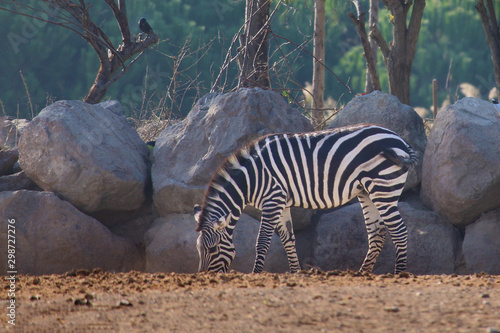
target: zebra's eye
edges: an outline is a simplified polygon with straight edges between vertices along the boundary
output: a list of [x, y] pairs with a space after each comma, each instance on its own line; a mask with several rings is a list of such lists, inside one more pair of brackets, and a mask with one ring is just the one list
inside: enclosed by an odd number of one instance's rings
[[218, 250], [218, 246], [212, 246], [214, 247], [209, 247], [208, 250], [209, 253], [212, 254], [216, 253]]

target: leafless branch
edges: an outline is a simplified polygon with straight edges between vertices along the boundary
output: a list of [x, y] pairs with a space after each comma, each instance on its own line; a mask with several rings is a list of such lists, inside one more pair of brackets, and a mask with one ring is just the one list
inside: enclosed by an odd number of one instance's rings
[[[118, 4], [113, 0], [104, 0], [111, 9], [116, 20], [122, 36], [122, 44], [115, 47], [104, 31], [92, 20], [90, 13], [91, 6], [82, 0], [75, 1], [67, 0], [42, 0], [38, 2], [46, 5], [50, 10], [41, 7], [36, 7], [11, 1], [0, 0], [0, 4], [4, 5], [0, 9], [9, 12], [66, 28], [76, 33], [90, 44], [98, 56], [101, 65], [93, 85], [84, 100], [90, 103], [96, 103], [100, 101], [111, 84], [117, 81], [140, 56], [136, 57], [126, 66], [126, 62], [135, 55], [142, 52], [158, 41], [158, 36], [153, 33], [149, 34], [145, 40], [132, 41], [126, 13], [125, 0], [119, 0]], [[122, 71], [118, 74], [119, 67], [123, 67]]]
[[370, 27], [371, 29], [370, 33], [370, 37], [375, 40], [381, 51], [384, 58], [384, 59], [388, 57], [390, 52], [390, 49], [381, 32], [376, 25], [372, 27]]
[[500, 89], [500, 31], [497, 20], [492, 0], [486, 0], [487, 3], [485, 7], [484, 0], [479, 0], [475, 6], [475, 7], [479, 14], [481, 19], [486, 39], [491, 51], [491, 55], [494, 68], [495, 78], [496, 84], [498, 89]]
[[347, 89], [349, 93], [355, 95], [355, 94], [348, 85], [341, 80], [329, 67], [324, 64], [324, 62], [319, 59], [315, 58], [313, 54], [312, 54], [306, 49], [295, 43], [287, 38], [283, 36], [278, 35], [271, 31], [271, 34], [276, 37], [287, 41], [291, 44], [295, 46], [302, 51], [306, 53], [310, 56], [316, 61], [320, 63], [329, 72], [337, 79], [337, 81]]
[[381, 90], [380, 80], [378, 74], [376, 67], [376, 60], [371, 47], [366, 30], [365, 25], [365, 13], [362, 8], [361, 3], [357, 0], [350, 0], [354, 3], [357, 10], [357, 17], [352, 13], [348, 13], [348, 16], [354, 24], [361, 42], [363, 49], [366, 65], [372, 80], [374, 90]]

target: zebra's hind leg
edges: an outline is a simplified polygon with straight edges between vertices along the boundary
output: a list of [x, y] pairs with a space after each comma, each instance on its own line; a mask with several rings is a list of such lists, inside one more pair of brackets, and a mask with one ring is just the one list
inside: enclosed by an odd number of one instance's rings
[[363, 191], [362, 193], [358, 195], [358, 199], [362, 207], [364, 216], [365, 224], [368, 236], [368, 251], [359, 272], [366, 272], [371, 273], [386, 239], [386, 233], [383, 221], [380, 216], [379, 211], [370, 198], [367, 193]]
[[388, 230], [396, 250], [396, 255], [395, 274], [405, 271], [407, 267], [407, 244], [408, 240], [407, 229], [401, 216], [397, 206], [397, 202], [398, 196], [394, 202], [387, 202], [387, 199], [382, 198], [378, 201], [375, 197], [371, 199], [377, 208], [384, 223]]
[[285, 208], [278, 223], [277, 228], [277, 232], [284, 247], [286, 252], [289, 264], [290, 272], [295, 273], [300, 270], [300, 266], [296, 250], [295, 239], [291, 215], [290, 208]]

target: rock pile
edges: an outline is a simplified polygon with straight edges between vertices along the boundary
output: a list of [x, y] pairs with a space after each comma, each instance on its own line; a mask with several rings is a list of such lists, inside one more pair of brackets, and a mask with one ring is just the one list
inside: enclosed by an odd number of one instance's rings
[[[145, 200], [145, 191], [150, 180], [150, 166], [147, 147], [121, 113], [117, 102], [100, 105], [91, 105], [78, 101], [59, 101], [47, 107], [26, 126], [14, 128], [23, 133], [20, 140], [10, 140], [14, 129], [12, 120], [5, 125], [9, 130], [0, 131], [8, 136], [0, 138], [14, 146], [0, 152], [2, 156], [12, 156], [2, 160], [1, 169], [6, 171], [0, 175], [0, 217], [4, 222], [11, 218], [16, 221], [16, 244], [18, 272], [36, 274], [60, 273], [75, 268], [101, 268], [111, 270], [125, 271], [144, 267], [141, 251], [134, 242], [116, 235], [100, 222], [84, 213], [102, 214], [107, 210], [115, 211], [139, 209]], [[18, 156], [22, 171], [14, 173], [14, 165]], [[1, 247], [7, 241], [6, 228], [2, 228]], [[8, 260], [1, 260], [4, 265]], [[102, 106], [113, 108], [108, 110]]]
[[[193, 205], [201, 203], [207, 183], [221, 162], [240, 146], [265, 134], [276, 132], [301, 132], [313, 130], [309, 121], [274, 92], [257, 89], [242, 89], [226, 94], [209, 94], [203, 97], [183, 121], [167, 126], [156, 142], [153, 159], [149, 157], [148, 149], [122, 114], [120, 104], [114, 100], [92, 106], [79, 101], [59, 101], [46, 108], [29, 123], [4, 117], [0, 119], [0, 220], [14, 219], [16, 224], [16, 251], [19, 273], [40, 274], [59, 273], [76, 268], [101, 268], [112, 271], [141, 270], [151, 271], [196, 272], [198, 264], [196, 223], [192, 215]], [[472, 98], [466, 98], [440, 111], [427, 143], [422, 121], [412, 108], [399, 102], [394, 96], [378, 92], [352, 99], [329, 127], [343, 126], [363, 122], [382, 124], [400, 134], [422, 156], [422, 161], [410, 175], [407, 188], [412, 190], [403, 195], [399, 208], [409, 230], [408, 271], [419, 274], [468, 273], [483, 271], [500, 274], [500, 197], [500, 115], [491, 104]], [[359, 269], [367, 250], [367, 239], [360, 205], [356, 203], [328, 211], [294, 210], [293, 215], [299, 258], [304, 269], [312, 266], [324, 269]], [[248, 209], [242, 216], [235, 230], [236, 257], [231, 268], [245, 272], [251, 272], [255, 254], [255, 243], [259, 227], [258, 212]], [[266, 270], [277, 272], [288, 271], [288, 263], [279, 239], [275, 234], [266, 262]], [[392, 272], [394, 265], [394, 249], [389, 238], [374, 269], [376, 273]], [[0, 229], [0, 247], [6, 248], [7, 232], [5, 226]], [[3, 251], [0, 267], [5, 273], [7, 260]]]

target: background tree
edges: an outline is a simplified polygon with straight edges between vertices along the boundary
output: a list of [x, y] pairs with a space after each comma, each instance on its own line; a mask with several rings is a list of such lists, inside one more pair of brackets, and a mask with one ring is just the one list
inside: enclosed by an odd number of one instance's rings
[[312, 124], [315, 129], [320, 129], [323, 123], [324, 116], [323, 114], [325, 83], [325, 70], [324, 66], [325, 56], [325, 0], [315, 0], [314, 5], [314, 22], [313, 63], [313, 78], [312, 109], [311, 114], [312, 120]]
[[[138, 53], [142, 54], [147, 48], [158, 41], [157, 35], [153, 33], [148, 34], [147, 37], [138, 41], [132, 40], [128, 22], [125, 0], [119, 0], [118, 4], [113, 0], [106, 0], [107, 4], [111, 9], [119, 27], [122, 38], [121, 46], [115, 47], [107, 35], [92, 19], [90, 13], [90, 5], [83, 1], [53, 0], [43, 0], [39, 2], [48, 6], [46, 8], [34, 7], [27, 4], [20, 4], [7, 1], [0, 1], [3, 5], [12, 5], [15, 7], [0, 7], [1, 10], [31, 17], [38, 20], [64, 27], [78, 34], [91, 45], [98, 56], [100, 61], [100, 67], [94, 83], [83, 101], [93, 104], [98, 103], [104, 96], [110, 85], [118, 80], [138, 58], [133, 59], [129, 64], [125, 62]], [[117, 72], [122, 68], [121, 74]]]
[[[235, 0], [200, 1], [196, 0], [170, 1], [153, 0], [149, 1], [127, 1], [127, 13], [131, 35], [140, 34], [136, 21], [145, 16], [156, 34], [164, 38], [127, 69], [127, 73], [108, 88], [105, 99], [119, 99], [127, 117], [138, 117], [144, 113], [157, 112], [158, 104], [162, 106], [162, 114], [173, 112], [175, 117], [184, 117], [200, 97], [209, 92], [225, 60], [234, 37], [244, 24], [245, 1]], [[75, 32], [56, 25], [0, 10], [0, 31], [4, 31], [4, 38], [0, 38], [2, 57], [0, 64], [0, 114], [31, 118], [24, 84], [19, 73], [21, 69], [30, 93], [35, 115], [45, 106], [58, 99], [77, 99], [86, 96], [96, 77], [100, 64], [94, 50], [81, 38], [75, 38]], [[490, 51], [482, 27], [480, 16], [474, 7], [478, 0], [427, 0], [412, 66], [411, 85], [411, 105], [428, 108], [432, 104], [431, 83], [435, 77], [438, 81], [438, 97], [440, 105], [446, 99], [452, 100], [463, 95], [457, 88], [462, 82], [468, 82], [479, 89], [481, 98], [487, 98], [491, 88], [496, 86]], [[271, 13], [272, 30], [269, 36], [269, 71], [272, 88], [281, 93], [285, 90], [296, 98], [303, 95], [297, 88], [311, 82], [314, 26], [314, 14], [313, 1], [290, 1], [272, 2]], [[357, 11], [351, 1], [327, 0], [325, 6], [326, 15], [325, 40], [325, 105], [343, 105], [354, 97], [331, 73], [336, 73], [356, 94], [365, 91], [366, 64], [360, 40], [351, 20], [345, 13]], [[85, 1], [92, 4], [89, 11], [92, 18], [115, 45], [120, 45], [122, 38], [112, 11], [105, 1]], [[380, 7], [378, 27], [389, 44], [393, 32], [391, 12]], [[239, 69], [234, 60], [221, 80], [221, 84], [231, 88], [238, 85]], [[378, 51], [377, 68], [382, 91], [389, 91], [389, 81], [382, 54]], [[282, 64], [293, 74], [287, 76], [274, 70]], [[40, 0], [22, 0], [23, 5], [39, 6]], [[278, 38], [282, 52], [278, 49], [273, 33], [285, 38]], [[493, 1], [496, 13], [500, 13], [500, 1]], [[230, 57], [236, 57], [237, 37]], [[361, 0], [367, 12], [369, 0]]]
[[[389, 93], [396, 96], [403, 103], [410, 104], [410, 79], [412, 68], [413, 59], [415, 55], [420, 28], [423, 14], [426, 3], [425, 0], [416, 0], [412, 1], [402, 0], [383, 0], [383, 2], [391, 14], [393, 29], [393, 41], [389, 44], [387, 43], [379, 29], [376, 25], [370, 27], [370, 35], [376, 42], [380, 49], [383, 56], [388, 75], [389, 85]], [[412, 8], [409, 23], [407, 24], [410, 8]], [[365, 49], [369, 48], [369, 45], [362, 47]], [[365, 43], [362, 39], [362, 43]]]
[[249, 87], [258, 86], [264, 88], [270, 87], [269, 77], [268, 54], [268, 38], [270, 26], [269, 18], [270, 8], [270, 0], [246, 0], [244, 33], [240, 35], [239, 62], [240, 71], [239, 84], [240, 87]]
[[[365, 13], [359, 0], [351, 0], [356, 8], [357, 16], [350, 12], [348, 14], [349, 17], [355, 25], [358, 34], [360, 38], [363, 49], [363, 53], [366, 63], [366, 74], [365, 93], [368, 93], [374, 90], [381, 90], [380, 82], [376, 66], [377, 66], [377, 49], [373, 38], [369, 38], [365, 26]], [[370, 29], [375, 30], [378, 22], [378, 0], [370, 0]], [[375, 1], [377, 5], [374, 5]]]
[[500, 94], [500, 28], [497, 20], [494, 6], [492, 0], [486, 0], [486, 7], [483, 0], [478, 0], [478, 1], [475, 7], [479, 14], [480, 15], [486, 39], [491, 51], [491, 56], [494, 68], [495, 78], [497, 88]]
[[[477, 97], [487, 98], [490, 91], [496, 84], [491, 61], [491, 56], [484, 33], [478, 33], [482, 28], [481, 20], [474, 6], [477, 0], [461, 0], [439, 1], [426, 1], [426, 7], [420, 31], [418, 45], [412, 68], [411, 87], [411, 101], [413, 106], [423, 106], [427, 108], [432, 104], [431, 83], [433, 79], [437, 79], [438, 87], [438, 104], [453, 102], [464, 95], [460, 91], [460, 85], [465, 82], [469, 83], [476, 87], [480, 93]], [[381, 10], [379, 26], [384, 36], [390, 36], [389, 12]], [[496, 11], [500, 10], [500, 2], [496, 1], [495, 5]], [[379, 71], [383, 86], [385, 79], [380, 71]]]
[[[375, 90], [379, 90], [381, 89], [380, 85], [380, 81], [377, 73], [377, 77], [373, 77], [367, 67], [366, 74], [365, 93], [369, 93]], [[370, 0], [369, 15], [369, 27], [373, 26], [378, 25], [379, 11], [379, 0]], [[375, 67], [377, 66], [377, 54], [378, 48], [376, 43], [374, 39], [369, 36], [369, 43], [371, 50]], [[372, 30], [372, 28], [369, 29]]]

